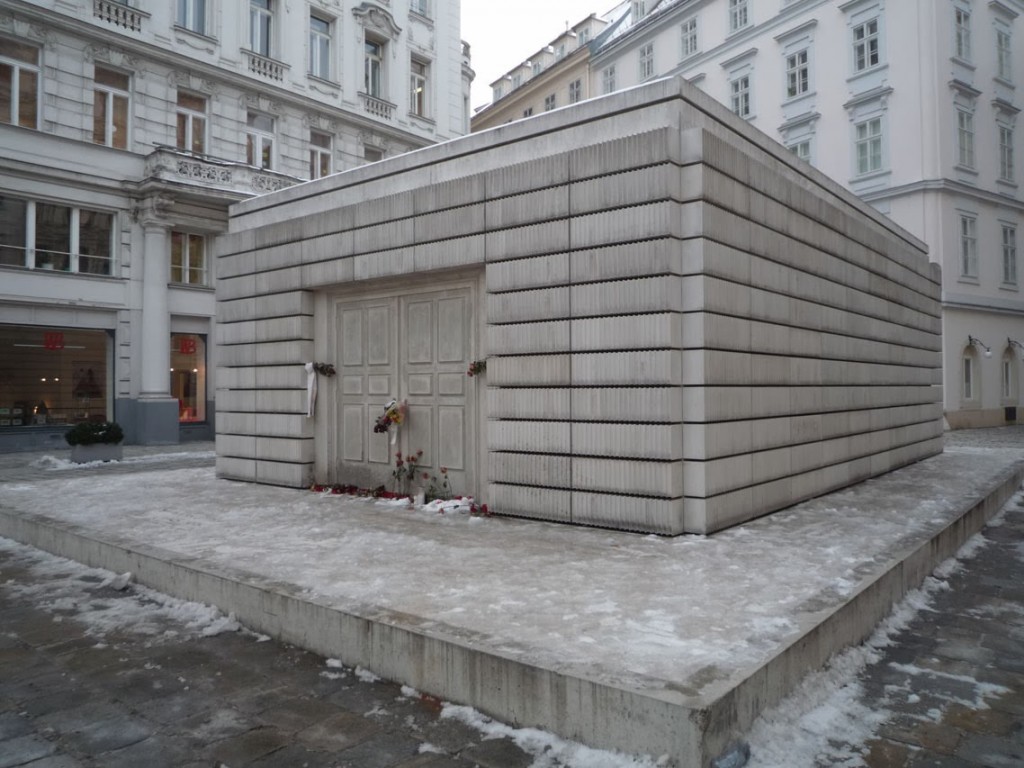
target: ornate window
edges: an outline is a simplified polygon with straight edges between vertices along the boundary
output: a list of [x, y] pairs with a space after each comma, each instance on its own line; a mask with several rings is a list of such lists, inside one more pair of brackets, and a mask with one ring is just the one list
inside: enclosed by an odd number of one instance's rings
[[956, 57], [967, 61], [971, 61], [971, 12], [965, 8], [957, 7], [954, 10], [954, 53]]
[[794, 98], [808, 92], [810, 87], [808, 53], [807, 48], [791, 54], [786, 57], [787, 97]]
[[260, 113], [248, 112], [247, 117], [247, 130], [246, 134], [247, 148], [246, 162], [250, 165], [256, 166], [262, 169], [271, 169], [273, 165], [273, 152], [275, 136], [274, 131], [274, 118]]
[[729, 28], [730, 32], [735, 32], [745, 27], [749, 24], [749, 13], [748, 0], [729, 0]]
[[326, 80], [331, 80], [332, 21], [311, 13], [309, 23], [309, 74], [315, 77]]
[[957, 109], [958, 163], [965, 168], [975, 168], [975, 138], [973, 113], [963, 109]]
[[882, 154], [882, 145], [883, 139], [881, 118], [873, 118], [857, 124], [855, 128], [855, 141], [856, 169], [858, 176], [882, 170], [883, 165]]
[[177, 148], [201, 154], [205, 152], [205, 139], [207, 120], [207, 98], [182, 91], [178, 91], [177, 97], [176, 120], [177, 118], [176, 144]]
[[322, 178], [331, 174], [332, 170], [332, 136], [316, 131], [310, 131], [309, 165], [309, 179], [315, 179]]
[[681, 27], [681, 54], [683, 59], [689, 58], [699, 52], [698, 37], [698, 23], [696, 17], [692, 17], [682, 22]]
[[206, 34], [206, 0], [178, 0], [176, 23], [179, 26], [199, 34]]
[[34, 46], [0, 37], [0, 122], [33, 129], [38, 126], [40, 73], [39, 66], [39, 49]]
[[265, 57], [271, 57], [271, 37], [273, 29], [273, 21], [274, 15], [271, 0], [250, 0], [250, 50]]
[[876, 17], [854, 26], [852, 31], [853, 39], [853, 51], [854, 71], [859, 72], [878, 65], [881, 61], [880, 52], [879, 19]]

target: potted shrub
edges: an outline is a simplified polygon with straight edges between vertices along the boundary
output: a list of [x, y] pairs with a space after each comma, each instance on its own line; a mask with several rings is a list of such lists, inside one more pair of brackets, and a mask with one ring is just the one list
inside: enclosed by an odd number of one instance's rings
[[96, 461], [110, 461], [123, 459], [123, 448], [121, 444], [123, 437], [123, 429], [115, 422], [80, 422], [65, 433], [65, 439], [72, 448], [71, 460], [76, 463], [84, 463]]

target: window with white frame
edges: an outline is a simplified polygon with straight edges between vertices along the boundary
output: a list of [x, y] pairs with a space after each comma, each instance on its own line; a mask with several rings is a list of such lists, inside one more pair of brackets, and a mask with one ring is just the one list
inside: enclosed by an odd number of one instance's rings
[[179, 26], [202, 35], [206, 33], [206, 17], [207, 11], [206, 4], [206, 0], [178, 0], [176, 23]]
[[996, 45], [997, 77], [1007, 82], [1013, 82], [1012, 57], [1012, 41], [1010, 28], [1002, 23], [996, 25]]
[[579, 102], [582, 98], [582, 83], [581, 79], [577, 79], [569, 84], [568, 91], [568, 99], [570, 104]]
[[1017, 362], [1012, 350], [1008, 349], [1002, 355], [1001, 397], [1004, 402], [1008, 401], [1015, 402], [1017, 399], [1017, 386], [1015, 372]]
[[0, 193], [0, 265], [84, 274], [111, 275], [113, 258], [114, 217], [112, 213], [65, 205], [10, 197]]
[[1015, 182], [1014, 134], [1014, 131], [1012, 127], [1005, 125], [998, 125], [999, 137], [999, 176], [1000, 180], [1008, 182]]
[[311, 14], [309, 18], [309, 75], [325, 80], [330, 80], [332, 75], [331, 67], [332, 31], [332, 20], [315, 14]]
[[512, 76], [511, 86], [513, 90], [519, 88], [522, 84], [522, 77], [521, 73], [516, 72]]
[[734, 77], [730, 82], [730, 103], [732, 111], [741, 117], [746, 118], [751, 115], [751, 86], [749, 73]]
[[425, 17], [430, 17], [430, 4], [429, 0], [411, 0], [410, 9], [414, 12]]
[[634, 23], [643, 18], [646, 14], [646, 0], [631, 0], [631, 14], [632, 22]]
[[735, 32], [745, 27], [749, 24], [749, 5], [748, 0], [729, 0], [729, 28], [730, 32]]
[[413, 57], [410, 61], [410, 111], [414, 114], [421, 117], [428, 117], [428, 102], [429, 65], [426, 61]]
[[969, 401], [976, 399], [977, 387], [975, 371], [976, 365], [976, 356], [972, 347], [968, 347], [964, 352], [962, 360], [962, 400]]
[[529, 117], [533, 115], [534, 111], [532, 106], [525, 109], [524, 109], [523, 113], [523, 117]]
[[977, 220], [975, 216], [961, 214], [959, 218], [960, 264], [960, 277], [977, 278], [978, 274], [977, 235]]
[[578, 32], [578, 45], [580, 46], [584, 45], [589, 42], [590, 38], [590, 30], [586, 28], [583, 29]]
[[692, 17], [683, 21], [681, 25], [681, 57], [684, 59], [691, 57], [699, 52], [698, 37], [698, 24], [697, 17]]
[[[364, 93], [379, 99], [385, 97], [383, 89], [384, 81], [385, 43], [368, 37], [364, 44]], [[496, 98], [501, 98], [500, 86], [495, 89]]]
[[206, 239], [204, 235], [179, 231], [171, 231], [170, 282], [179, 284], [200, 285], [207, 285], [206, 250]]
[[954, 7], [954, 53], [956, 57], [967, 61], [971, 61], [971, 14], [968, 9], [961, 7]]
[[543, 70], [543, 65], [541, 61], [537, 61], [532, 63], [531, 72], [534, 77], [538, 76]]
[[1004, 224], [1001, 227], [1002, 257], [1002, 280], [1005, 285], [1017, 285], [1017, 260], [1016, 227], [1012, 225]]
[[317, 131], [310, 131], [309, 164], [309, 179], [318, 179], [330, 175], [332, 171], [332, 137], [328, 134]]
[[804, 49], [791, 54], [786, 57], [787, 98], [794, 98], [805, 94], [810, 90], [808, 50]]
[[207, 120], [207, 98], [182, 91], [178, 91], [177, 96], [176, 119], [176, 147], [180, 149], [201, 154], [205, 152], [205, 144]]
[[654, 76], [654, 47], [653, 43], [646, 43], [639, 48], [639, 79], [643, 81]]
[[39, 64], [40, 52], [37, 47], [5, 38], [0, 38], [0, 122], [33, 129], [38, 127], [40, 73]]
[[878, 65], [880, 60], [879, 18], [876, 17], [855, 25], [852, 30], [853, 44], [853, 55], [854, 71], [859, 72]]
[[962, 109], [957, 109], [957, 118], [958, 156], [957, 161], [960, 166], [967, 168], [975, 168], [974, 116], [972, 112]]
[[603, 69], [602, 74], [602, 90], [604, 94], [606, 94], [614, 92], [616, 88], [616, 68], [614, 64]]
[[128, 144], [129, 107], [130, 101], [130, 78], [127, 74], [97, 66], [94, 73], [93, 142], [99, 144], [126, 150]]
[[501, 84], [492, 86], [492, 101], [496, 101], [500, 100], [503, 96], [503, 88]]
[[788, 148], [794, 154], [802, 160], [807, 162], [811, 162], [811, 141], [810, 138], [798, 141], [789, 145]]
[[249, 48], [254, 52], [264, 56], [270, 56], [270, 37], [273, 32], [273, 11], [272, 0], [249, 0]]
[[556, 108], [556, 94], [551, 94], [546, 96], [544, 102], [544, 111], [550, 111]]
[[250, 0], [250, 50], [268, 58], [271, 54], [271, 38], [273, 23], [273, 13], [272, 0]]
[[858, 175], [873, 173], [883, 169], [883, 161], [882, 144], [883, 140], [882, 129], [882, 120], [879, 116], [866, 120], [855, 125], [855, 139], [856, 171]]
[[260, 113], [248, 112], [247, 117], [247, 130], [246, 134], [247, 148], [246, 163], [264, 169], [271, 169], [273, 165], [273, 154], [275, 137], [274, 130], [274, 121], [272, 117]]

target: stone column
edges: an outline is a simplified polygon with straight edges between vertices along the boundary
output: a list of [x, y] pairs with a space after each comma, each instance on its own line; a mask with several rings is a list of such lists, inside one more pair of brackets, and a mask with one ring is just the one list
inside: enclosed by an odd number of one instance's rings
[[178, 442], [178, 403], [170, 394], [170, 322], [168, 297], [170, 238], [170, 225], [163, 216], [171, 201], [163, 197], [155, 196], [145, 201], [141, 222], [144, 229], [144, 247], [141, 260], [142, 284], [141, 329], [132, 335], [140, 345], [141, 371], [137, 419], [137, 439], [140, 444], [173, 444]]

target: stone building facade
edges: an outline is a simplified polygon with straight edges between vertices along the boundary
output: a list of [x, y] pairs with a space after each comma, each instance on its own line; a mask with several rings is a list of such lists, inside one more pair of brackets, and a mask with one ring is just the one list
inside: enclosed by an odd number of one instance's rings
[[164, 443], [213, 438], [216, 408], [215, 289], [218, 273], [212, 257], [212, 240], [225, 229], [229, 204], [464, 134], [468, 131], [469, 49], [460, 41], [459, 2], [312, 0], [293, 4], [275, 0], [176, 0], [166, 3], [114, 2], [110, 0], [2, 0], [0, 12], [0, 451], [60, 444], [69, 423], [116, 418], [131, 443]]
[[[940, 276], [921, 242], [683, 80], [668, 79], [234, 205], [217, 253], [220, 375], [217, 469], [221, 477], [300, 487], [315, 481], [372, 486], [389, 482], [398, 451], [432, 474], [445, 466], [458, 492], [484, 499], [499, 513], [665, 534], [708, 533], [937, 453], [942, 447]], [[332, 363], [338, 374], [318, 379], [318, 400], [309, 416], [306, 362]], [[381, 435], [373, 427], [391, 399], [408, 405], [404, 424]], [[467, 367], [486, 360], [484, 375], [468, 377]]]

